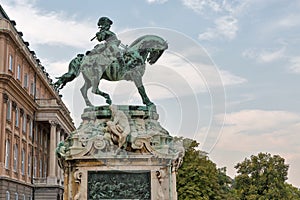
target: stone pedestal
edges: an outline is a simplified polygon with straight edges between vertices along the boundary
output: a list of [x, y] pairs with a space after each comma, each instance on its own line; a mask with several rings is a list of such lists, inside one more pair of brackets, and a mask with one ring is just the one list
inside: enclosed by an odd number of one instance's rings
[[71, 200], [132, 199], [171, 200], [177, 199], [176, 186], [176, 172], [182, 161], [184, 150], [180, 142], [175, 142], [173, 138], [169, 134], [158, 122], [158, 115], [154, 106], [150, 108], [143, 106], [100, 106], [102, 107], [87, 108], [82, 115], [82, 122], [79, 128], [74, 132], [63, 142], [58, 145], [57, 152], [60, 165], [64, 170], [64, 200]]

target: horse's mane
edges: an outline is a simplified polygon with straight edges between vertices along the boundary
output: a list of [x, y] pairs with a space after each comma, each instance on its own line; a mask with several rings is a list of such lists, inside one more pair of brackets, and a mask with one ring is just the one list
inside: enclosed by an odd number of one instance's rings
[[158, 36], [154, 35], [145, 35], [143, 36], [142, 36], [138, 38], [133, 42], [131, 43], [129, 47], [132, 47], [139, 43], [139, 42], [145, 38], [150, 37], [155, 37], [153, 38], [164, 40]]

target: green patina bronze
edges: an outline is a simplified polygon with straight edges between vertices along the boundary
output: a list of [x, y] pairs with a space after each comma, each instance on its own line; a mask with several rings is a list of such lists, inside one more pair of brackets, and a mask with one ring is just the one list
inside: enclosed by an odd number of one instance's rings
[[153, 35], [148, 35], [142, 36], [135, 40], [131, 45], [127, 46], [123, 45], [116, 35], [110, 29], [113, 22], [108, 17], [101, 17], [98, 22], [98, 25], [100, 29], [92, 40], [96, 38], [100, 43], [95, 46], [92, 50], [87, 52], [85, 56], [76, 57], [76, 58], [72, 60], [69, 66], [69, 72], [58, 78], [58, 81], [53, 85], [57, 90], [62, 89], [66, 83], [71, 81], [76, 78], [81, 71], [85, 82], [80, 90], [87, 106], [93, 106], [87, 96], [88, 89], [92, 88], [92, 93], [102, 96], [106, 99], [106, 103], [111, 104], [112, 101], [109, 95], [99, 89], [99, 84], [101, 79], [105, 79], [109, 81], [115, 81], [124, 80], [133, 81], [136, 86], [144, 104], [148, 106], [153, 105], [146, 93], [142, 80], [142, 76], [144, 75], [146, 63], [147, 62], [151, 65], [155, 63], [160, 57], [164, 51], [168, 48], [167, 42], [159, 36]]
[[88, 174], [88, 191], [87, 189], [88, 196], [88, 200], [114, 199], [116, 200], [120, 199], [134, 199], [147, 200], [151, 199], [151, 186], [150, 182], [151, 182], [150, 172], [133, 172], [111, 171], [90, 171]]
[[65, 86], [67, 82], [69, 82], [73, 80], [79, 75], [80, 71], [80, 67], [82, 63], [82, 60], [84, 55], [83, 54], [79, 54], [73, 59], [72, 59], [69, 65], [69, 67], [68, 72], [61, 76], [62, 77], [57, 77], [58, 81], [54, 83], [54, 88], [57, 90], [61, 89]]

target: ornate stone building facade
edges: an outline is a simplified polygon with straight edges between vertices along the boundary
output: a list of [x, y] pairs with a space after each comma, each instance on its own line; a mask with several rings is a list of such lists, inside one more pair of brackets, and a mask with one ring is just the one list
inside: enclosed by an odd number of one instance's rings
[[17, 31], [15, 27], [16, 23], [9, 18], [0, 5], [0, 199], [18, 199], [25, 200], [36, 199], [62, 199], [63, 187], [63, 176], [57, 162], [55, 155], [55, 149], [58, 142], [75, 129], [68, 110], [62, 101], [59, 95], [53, 88], [51, 84], [51, 80], [33, 51], [29, 50], [29, 43], [24, 41], [22, 37], [22, 33]]

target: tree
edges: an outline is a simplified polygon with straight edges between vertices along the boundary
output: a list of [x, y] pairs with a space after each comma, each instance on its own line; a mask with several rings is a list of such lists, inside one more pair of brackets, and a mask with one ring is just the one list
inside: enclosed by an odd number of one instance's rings
[[185, 153], [184, 160], [182, 166], [179, 168], [177, 176], [177, 184], [178, 200], [189, 200], [193, 199], [202, 200], [208, 200], [229, 199], [225, 197], [230, 189], [229, 184], [231, 180], [226, 174], [226, 168], [218, 169], [216, 168], [216, 164], [210, 160], [205, 152], [196, 149], [199, 145], [196, 141], [188, 139], [184, 139]]
[[235, 177], [233, 187], [239, 199], [244, 200], [258, 200], [281, 199], [299, 199], [299, 191], [291, 186], [286, 184], [285, 182], [287, 179], [288, 170], [289, 166], [283, 162], [286, 161], [278, 155], [273, 156], [268, 153], [260, 153], [256, 156], [252, 155], [250, 159], [246, 159], [242, 162], [237, 164], [235, 167], [237, 170], [238, 175]]

